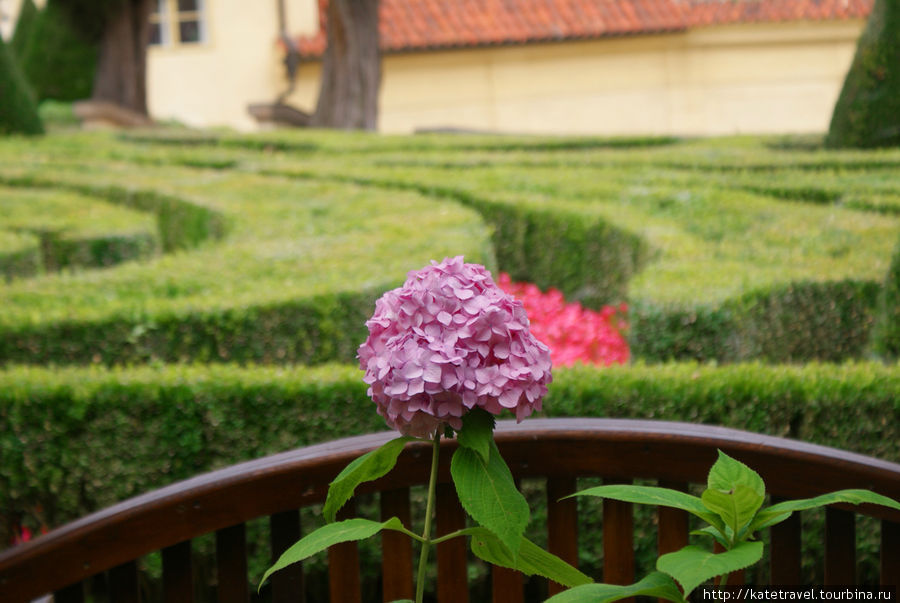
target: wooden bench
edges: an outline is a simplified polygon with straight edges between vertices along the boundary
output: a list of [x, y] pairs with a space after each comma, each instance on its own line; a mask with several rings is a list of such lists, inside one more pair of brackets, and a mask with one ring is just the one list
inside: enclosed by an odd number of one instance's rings
[[[246, 602], [256, 585], [248, 578], [244, 522], [268, 515], [275, 557], [300, 536], [299, 508], [323, 501], [330, 481], [350, 461], [397, 435], [391, 431], [319, 444], [225, 468], [133, 498], [59, 528], [28, 543], [0, 552], [0, 601], [17, 603], [54, 591], [57, 603], [84, 600], [83, 581], [106, 571], [111, 601], [128, 602], [139, 599], [137, 558], [161, 550], [165, 601], [191, 601], [191, 539], [215, 532], [219, 602]], [[520, 424], [499, 422], [495, 438], [516, 479], [546, 478], [548, 548], [569, 562], [577, 562], [578, 539], [599, 538], [596, 534], [578, 534], [577, 503], [557, 499], [576, 490], [576, 478], [595, 475], [616, 482], [641, 478], [685, 489], [689, 483], [703, 483], [719, 448], [760, 472], [774, 498], [807, 497], [843, 488], [867, 488], [900, 500], [900, 465], [834, 449], [731, 429], [671, 422], [598, 419], [530, 419]], [[856, 584], [855, 513], [870, 515], [881, 520], [880, 572], [882, 584], [896, 584], [900, 575], [900, 513], [879, 506], [827, 508], [824, 544], [813, 549], [824, 556], [825, 584]], [[630, 504], [603, 501], [603, 567], [590, 570], [594, 577], [616, 583], [634, 582], [633, 514]], [[383, 479], [359, 488], [359, 492], [379, 492], [381, 515], [409, 518], [411, 486], [426, 483], [430, 450], [428, 444], [412, 443], [401, 456], [396, 469]], [[770, 573], [773, 584], [801, 584], [801, 533], [798, 514], [771, 530]], [[398, 533], [387, 533], [382, 539], [384, 601], [412, 596], [413, 555], [410, 539]], [[438, 601], [459, 603], [469, 600], [466, 569], [467, 543], [460, 538], [438, 546]], [[362, 600], [356, 545], [344, 543], [328, 551], [331, 601], [349, 602]], [[465, 520], [449, 481], [449, 462], [455, 442], [446, 440], [442, 447], [437, 533], [456, 530]], [[688, 518], [680, 510], [658, 510], [658, 550], [669, 552], [688, 542]], [[302, 601], [303, 575], [300, 565], [272, 576], [273, 601]], [[492, 569], [493, 601], [522, 601], [522, 580], [518, 573]]]

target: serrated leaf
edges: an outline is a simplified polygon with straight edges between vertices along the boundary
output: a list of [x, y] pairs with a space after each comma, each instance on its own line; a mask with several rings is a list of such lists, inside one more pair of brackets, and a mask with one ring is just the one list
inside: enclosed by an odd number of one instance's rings
[[461, 505], [477, 523], [493, 532], [514, 555], [518, 553], [518, 549], [526, 526], [530, 518], [530, 510], [526, 501], [516, 487], [511, 473], [503, 460], [495, 443], [491, 439], [489, 459], [486, 464], [478, 453], [469, 448], [461, 447], [454, 453], [451, 463], [451, 473]]
[[312, 532], [287, 549], [279, 558], [265, 573], [260, 582], [260, 588], [271, 574], [293, 564], [301, 561], [338, 543], [362, 540], [370, 537], [385, 529], [405, 531], [402, 524], [398, 518], [393, 517], [383, 523], [361, 518], [355, 518], [328, 524]]
[[474, 527], [464, 531], [471, 539], [470, 546], [473, 553], [481, 559], [495, 565], [516, 570], [528, 575], [539, 575], [567, 586], [574, 586], [591, 583], [592, 579], [574, 567], [523, 537], [520, 544], [518, 556], [514, 556], [495, 534], [483, 527]]
[[636, 596], [641, 596], [664, 599], [678, 603], [684, 603], [685, 599], [671, 577], [661, 572], [653, 572], [638, 582], [627, 586], [604, 584], [589, 584], [575, 587], [562, 592], [548, 599], [545, 603], [606, 603]]
[[792, 512], [806, 510], [832, 504], [840, 503], [857, 504], [867, 503], [881, 505], [900, 510], [900, 502], [868, 490], [858, 489], [847, 489], [829, 493], [811, 498], [785, 501], [771, 506], [759, 512], [748, 530], [753, 531], [774, 525], [788, 518]]
[[593, 496], [634, 503], [670, 507], [686, 511], [700, 518], [723, 531], [724, 527], [722, 520], [705, 506], [700, 498], [680, 491], [665, 488], [650, 486], [641, 486], [626, 484], [614, 484], [593, 487], [575, 493], [569, 496]]
[[334, 522], [338, 511], [352, 496], [357, 486], [363, 482], [375, 480], [385, 475], [395, 466], [397, 459], [405, 444], [413, 439], [409, 437], [400, 437], [385, 443], [380, 447], [361, 456], [347, 465], [330, 484], [323, 510], [323, 515], [328, 523]]
[[464, 415], [462, 420], [463, 425], [456, 435], [460, 446], [472, 449], [480, 455], [486, 464], [489, 460], [490, 448], [495, 422], [495, 416], [480, 408], [474, 408]]
[[687, 546], [679, 551], [662, 555], [657, 561], [656, 566], [658, 570], [671, 576], [681, 585], [686, 598], [700, 584], [716, 576], [726, 575], [730, 573], [747, 567], [759, 561], [763, 553], [763, 543], [756, 541], [751, 542], [746, 541], [740, 543], [731, 550], [720, 553], [714, 553], [695, 545]]
[[736, 460], [719, 450], [717, 460], [712, 466], [708, 475], [708, 489], [730, 492], [740, 485], [747, 487], [760, 496], [765, 497], [765, 485], [760, 475], [746, 465]]
[[738, 483], [731, 491], [727, 492], [716, 489], [706, 489], [701, 496], [701, 500], [704, 506], [721, 517], [725, 524], [731, 528], [733, 534], [738, 534], [743, 528], [749, 524], [764, 501], [764, 494], [760, 494], [742, 483]]

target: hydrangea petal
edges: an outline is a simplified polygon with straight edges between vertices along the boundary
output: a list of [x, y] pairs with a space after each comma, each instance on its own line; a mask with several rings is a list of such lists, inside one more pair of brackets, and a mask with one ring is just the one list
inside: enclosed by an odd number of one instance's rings
[[510, 408], [520, 420], [538, 409], [552, 379], [549, 350], [528, 331], [528, 319], [521, 303], [500, 289], [483, 266], [465, 263], [460, 255], [409, 273], [403, 286], [384, 294], [376, 304], [375, 315], [366, 323], [370, 335], [357, 351], [361, 369], [365, 371], [364, 381], [379, 413], [392, 428], [413, 437], [428, 437], [446, 426], [458, 429], [462, 424], [462, 416], [472, 408], [480, 407], [495, 415]]

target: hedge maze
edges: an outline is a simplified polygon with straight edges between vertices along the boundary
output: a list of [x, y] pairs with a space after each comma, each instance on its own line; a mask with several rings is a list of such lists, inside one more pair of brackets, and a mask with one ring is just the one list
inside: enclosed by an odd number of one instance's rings
[[627, 301], [631, 308], [633, 356], [652, 361], [675, 359], [792, 362], [866, 357], [900, 223], [900, 152], [829, 152], [784, 148], [777, 140], [733, 139], [724, 141], [495, 139], [471, 137], [374, 138], [328, 135], [189, 136], [175, 133], [150, 136], [67, 135], [38, 142], [10, 141], [0, 146], [0, 233], [0, 269], [9, 281], [2, 290], [0, 361], [122, 364], [137, 360], [298, 362], [351, 361], [367, 303], [429, 259], [458, 254], [594, 306]]
[[900, 150], [824, 151], [817, 140], [767, 138], [679, 139], [576, 139], [431, 135], [395, 137], [315, 132], [274, 132], [252, 135], [165, 130], [140, 134], [60, 133], [41, 139], [0, 139], [0, 519], [0, 540], [21, 523], [54, 525], [119, 499], [218, 466], [317, 441], [381, 428], [353, 362], [376, 298], [432, 259], [458, 255], [544, 288], [555, 287], [588, 306], [627, 302], [633, 367], [560, 369], [545, 408], [548, 415], [638, 416], [713, 423], [812, 440], [898, 460], [900, 455], [900, 369], [891, 360], [900, 348]]

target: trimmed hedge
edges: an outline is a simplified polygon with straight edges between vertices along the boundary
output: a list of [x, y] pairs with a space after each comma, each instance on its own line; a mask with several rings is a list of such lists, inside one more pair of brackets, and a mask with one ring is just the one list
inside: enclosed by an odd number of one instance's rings
[[[39, 186], [73, 190], [137, 208], [156, 210], [169, 249], [209, 225], [229, 223], [228, 235], [192, 247], [148, 262], [124, 264], [91, 276], [65, 275], [10, 286], [0, 291], [0, 300], [10, 309], [0, 317], [0, 362], [108, 363], [121, 364], [152, 360], [317, 363], [332, 360], [352, 360], [377, 296], [402, 282], [408, 270], [421, 267], [431, 259], [460, 254], [495, 269], [487, 228], [476, 212], [451, 205], [441, 205], [412, 192], [374, 194], [355, 185], [300, 182], [230, 172], [100, 163], [96, 166], [62, 166], [49, 175], [28, 166], [0, 179], [19, 187]], [[191, 228], [185, 212], [195, 212], [198, 228]], [[148, 186], [167, 178], [167, 186], [156, 192]], [[181, 198], [172, 197], [169, 190], [179, 190]]]
[[716, 360], [730, 362], [758, 359], [774, 363], [793, 363], [814, 359], [833, 362], [865, 356], [868, 350], [873, 325], [878, 315], [878, 299], [882, 289], [877, 283], [845, 280], [827, 282], [798, 282], [753, 292], [719, 306], [696, 306], [690, 309], [641, 305], [632, 306], [629, 342], [633, 356], [648, 361], [659, 361], [691, 359], [701, 361]]
[[228, 220], [221, 212], [190, 200], [150, 189], [141, 189], [123, 184], [109, 184], [93, 181], [89, 178], [82, 180], [60, 178], [46, 175], [41, 169], [9, 176], [0, 174], [0, 185], [24, 189], [21, 194], [29, 195], [28, 189], [49, 189], [75, 193], [88, 197], [99, 198], [111, 203], [156, 215], [161, 248], [168, 252], [196, 247], [208, 239], [218, 239], [224, 237], [228, 230]]
[[[64, 368], [11, 367], [0, 372], [0, 502], [5, 530], [24, 517], [55, 525], [127, 497], [217, 467], [319, 441], [383, 429], [385, 425], [366, 396], [359, 369], [336, 364], [318, 367], [156, 366], [116, 370]], [[796, 367], [742, 364], [719, 367], [691, 363], [597, 369], [580, 367], [557, 370], [543, 409], [546, 416], [601, 416], [677, 420], [729, 426], [779, 436], [796, 437], [896, 461], [900, 460], [900, 366], [888, 367], [874, 363]]]
[[110, 205], [102, 200], [56, 190], [14, 189], [0, 186], [0, 223], [6, 229], [33, 234], [39, 238], [42, 255], [41, 262], [44, 268], [49, 271], [73, 267], [104, 267], [131, 260], [150, 257], [159, 251], [158, 229], [153, 216]]
[[[825, 189], [793, 184], [793, 171], [771, 177], [777, 184], [765, 188], [753, 183], [764, 179], [737, 174], [664, 173], [638, 176], [593, 166], [606, 179], [596, 183], [585, 178], [592, 170], [524, 165], [498, 166], [477, 161], [437, 164], [418, 159], [419, 170], [383, 157], [375, 167], [355, 165], [350, 175], [328, 158], [307, 168], [267, 167], [267, 173], [314, 179], [327, 178], [389, 188], [413, 189], [461, 202], [480, 212], [491, 226], [499, 265], [516, 279], [532, 281], [542, 288], [557, 287], [569, 297], [592, 307], [627, 299], [632, 306], [630, 339], [635, 357], [651, 360], [684, 359], [735, 361], [758, 358], [774, 362], [829, 361], [865, 356], [882, 274], [875, 270], [885, 233], [897, 229], [894, 208], [900, 208], [900, 190], [894, 177], [865, 173], [848, 180], [842, 171], [805, 177]], [[803, 201], [832, 208], [810, 208], [780, 200]], [[850, 153], [846, 160], [830, 157], [832, 163], [860, 161]], [[457, 173], [468, 168], [464, 181]]]
[[885, 280], [879, 300], [879, 310], [872, 340], [872, 347], [875, 354], [886, 359], [895, 360], [900, 357], [900, 241], [893, 254], [890, 268]]
[[855, 55], [834, 110], [826, 142], [830, 147], [867, 147], [900, 146], [900, 34], [900, 0], [875, 0], [865, 28], [859, 39]]
[[[178, 344], [161, 351], [146, 339], [158, 324], [198, 325], [223, 332], [203, 338], [197, 358], [236, 358], [229, 346], [219, 355], [218, 342], [229, 340], [228, 321], [246, 324], [243, 315], [258, 307], [295, 307], [292, 302], [339, 290], [347, 294], [396, 284], [407, 270], [444, 255], [423, 244], [416, 252], [400, 251], [413, 237], [397, 240], [399, 202], [414, 198], [439, 202], [403, 226], [442, 232], [450, 254], [488, 263], [543, 288], [554, 287], [589, 306], [626, 300], [633, 310], [630, 334], [636, 357], [733, 360], [761, 358], [773, 361], [833, 360], [864, 355], [876, 310], [873, 300], [887, 270], [898, 221], [900, 151], [825, 151], [809, 143], [798, 149], [778, 140], [756, 138], [668, 142], [664, 145], [611, 148], [593, 140], [503, 139], [460, 136], [381, 137], [329, 132], [279, 132], [250, 136], [191, 135], [192, 146], [174, 151], [170, 143], [184, 136], [178, 133], [119, 138], [85, 134], [61, 137], [27, 150], [19, 144], [0, 145], [0, 179], [19, 186], [60, 187], [159, 213], [164, 250], [185, 249], [143, 273], [115, 272], [101, 282], [67, 281], [66, 292], [10, 290], [10, 326], [23, 345], [14, 360], [34, 362], [42, 327], [49, 334], [71, 331], [74, 316], [117, 333], [139, 333], [142, 347], [167, 360], [193, 358], [190, 346]], [[308, 292], [290, 286], [298, 278], [281, 259], [298, 253], [303, 281], [324, 256], [307, 250], [331, 245], [337, 231], [344, 234], [336, 249], [346, 250], [350, 237], [394, 264], [337, 252], [318, 273], [354, 274]], [[52, 358], [58, 362], [88, 362], [95, 358], [129, 361], [145, 357], [127, 350], [127, 335], [92, 354]], [[472, 216], [471, 240], [457, 220], [464, 214]], [[348, 221], [344, 207], [356, 206], [359, 217]], [[256, 281], [253, 293], [247, 293], [248, 273]], [[287, 353], [285, 358], [301, 361], [309, 355]], [[40, 320], [30, 319], [32, 307], [40, 308]], [[221, 275], [215, 283], [208, 280], [210, 270]], [[185, 301], [194, 290], [204, 294]]]
[[19, 233], [0, 230], [0, 284], [5, 280], [19, 277], [32, 276], [40, 271], [42, 263], [40, 241], [36, 236], [25, 233]]
[[289, 363], [318, 364], [338, 359], [347, 361], [355, 356], [357, 348], [367, 334], [365, 322], [372, 314], [376, 299], [392, 285], [385, 283], [367, 291], [331, 293], [282, 302], [200, 311], [125, 313], [92, 320], [62, 320], [47, 324], [9, 326], [0, 324], [0, 358], [8, 362], [28, 362], [38, 358], [57, 363], [120, 365], [152, 361], [175, 362], [224, 362], [285, 364]]
[[[423, 194], [450, 199], [478, 211], [491, 228], [491, 239], [498, 264], [515, 280], [530, 281], [542, 289], [559, 288], [569, 298], [594, 308], [626, 298], [629, 281], [646, 263], [649, 252], [645, 241], [640, 237], [620, 228], [597, 216], [588, 216], [568, 208], [550, 208], [541, 206], [520, 198], [513, 201], [496, 200], [453, 187], [411, 182], [403, 179], [377, 178], [353, 179], [357, 183], [390, 189], [415, 190]], [[322, 174], [287, 171], [286, 175], [305, 178], [323, 178]], [[345, 181], [345, 177], [332, 175], [336, 180]]]
[[41, 134], [45, 131], [38, 115], [35, 100], [25, 78], [20, 70], [19, 66], [0, 36], [0, 136], [8, 134]]

